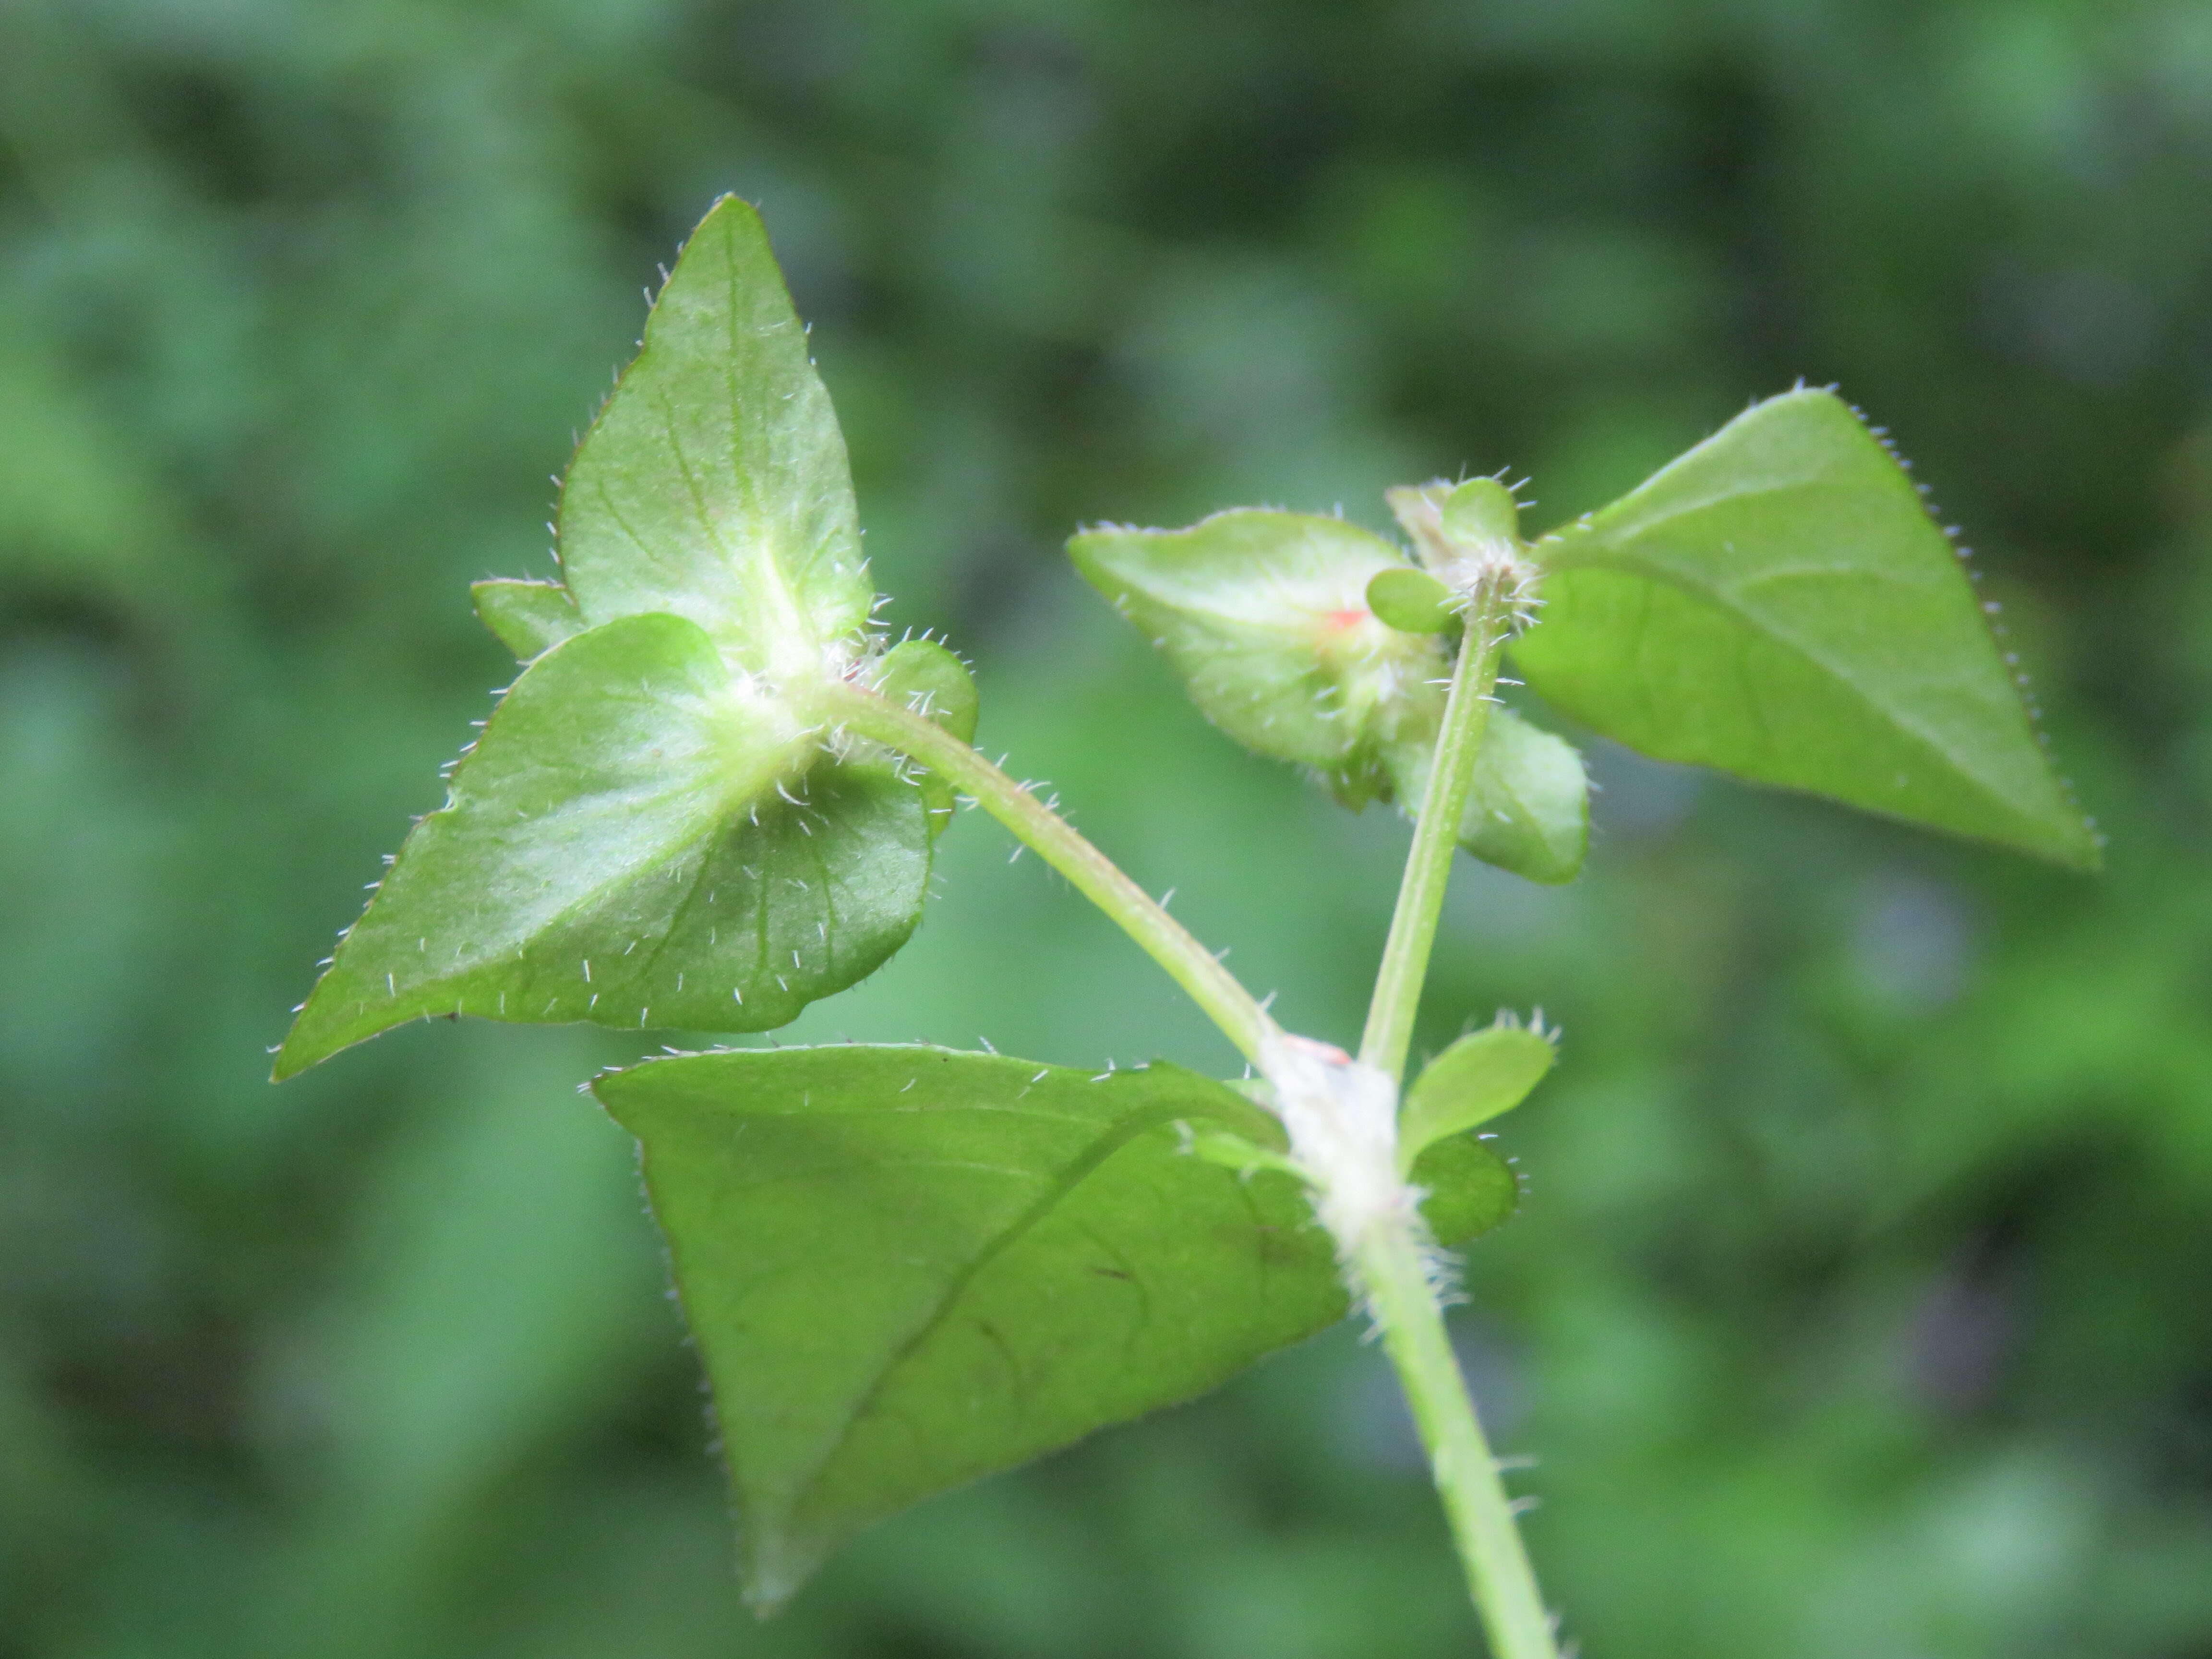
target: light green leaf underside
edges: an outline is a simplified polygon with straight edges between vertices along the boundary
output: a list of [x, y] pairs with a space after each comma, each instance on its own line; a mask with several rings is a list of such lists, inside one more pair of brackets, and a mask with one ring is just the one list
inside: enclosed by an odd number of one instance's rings
[[[850, 1533], [913, 1501], [1216, 1386], [1261, 1355], [1334, 1322], [1347, 1309], [1328, 1248], [1293, 1179], [1271, 1171], [1244, 1177], [1186, 1151], [1182, 1125], [1280, 1147], [1280, 1127], [1234, 1089], [1164, 1064], [1098, 1076], [1015, 1059], [930, 1048], [847, 1048], [736, 1051], [655, 1060], [595, 1084], [601, 1101], [643, 1144], [645, 1174], [691, 1326], [708, 1370], [738, 1505], [748, 1595], [764, 1606], [781, 1601]], [[1513, 1206], [1513, 1176], [1486, 1150], [1463, 1138], [1421, 1168], [1433, 1226], [1449, 1242], [1497, 1224]]]
[[677, 616], [638, 616], [590, 630], [554, 647], [522, 672], [453, 777], [447, 805], [417, 823], [367, 912], [349, 933], [279, 1053], [280, 1078], [412, 1017], [458, 1013], [508, 1019], [751, 1031], [786, 1024], [806, 1004], [872, 973], [911, 933], [924, 900], [929, 859], [921, 795], [883, 757], [833, 763], [775, 704], [747, 693], [702, 629]]
[[[1589, 830], [1587, 777], [1578, 753], [1561, 738], [1536, 728], [1505, 708], [1490, 713], [1458, 838], [1461, 846], [1480, 859], [1533, 880], [1555, 884], [1570, 881], [1579, 872], [1587, 850]], [[1395, 745], [1388, 755], [1397, 799], [1410, 816], [1417, 817], [1433, 758], [1433, 730], [1429, 737]]]
[[1431, 1061], [1408, 1089], [1401, 1109], [1399, 1132], [1402, 1161], [1410, 1168], [1425, 1148], [1448, 1137], [1462, 1135], [1519, 1104], [1549, 1071], [1556, 1056], [1553, 1043], [1537, 1030], [1502, 1023], [1462, 1036]]
[[527, 662], [582, 629], [585, 623], [565, 588], [556, 583], [497, 578], [472, 584], [471, 590], [477, 616], [499, 641], [521, 661]]
[[1603, 733], [1657, 758], [1707, 764], [1756, 781], [1811, 791], [1873, 811], [2086, 867], [2098, 861], [2094, 836], [2051, 771], [1964, 571], [1906, 474], [1845, 404], [1827, 392], [1799, 391], [1757, 405], [1620, 501], [1536, 545], [1547, 569], [1540, 620], [1511, 647], [1521, 672], [1550, 702]]
[[1338, 519], [1259, 509], [1238, 509], [1175, 532], [1103, 527], [1076, 536], [1068, 549], [1079, 570], [1164, 653], [1202, 712], [1225, 732], [1261, 755], [1316, 768], [1348, 804], [1359, 805], [1389, 792], [1382, 749], [1431, 705], [1441, 706], [1446, 658], [1437, 639], [1392, 629], [1367, 609], [1368, 585], [1382, 571], [1410, 569], [1405, 556], [1387, 541]]
[[745, 669], [808, 669], [825, 643], [860, 631], [874, 599], [860, 550], [844, 441], [757, 214], [742, 200], [723, 198], [690, 237], [651, 313], [641, 350], [584, 441], [563, 485], [557, 529], [566, 584], [587, 625], [635, 613], [665, 611], [692, 618]]

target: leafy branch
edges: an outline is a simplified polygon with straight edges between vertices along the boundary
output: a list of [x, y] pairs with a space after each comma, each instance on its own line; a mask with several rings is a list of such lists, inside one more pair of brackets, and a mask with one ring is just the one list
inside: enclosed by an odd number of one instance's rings
[[912, 1501], [1214, 1386], [1259, 1357], [1364, 1308], [1402, 1380], [1494, 1651], [1505, 1659], [1551, 1659], [1557, 1643], [1442, 1321], [1445, 1254], [1504, 1221], [1518, 1194], [1480, 1127], [1522, 1101], [1553, 1064], [1553, 1034], [1506, 1019], [1456, 1042], [1401, 1088], [1455, 848], [1538, 882], [1571, 880], [1588, 848], [1588, 781], [1575, 749], [1494, 699], [1507, 659], [1548, 703], [1632, 747], [2088, 867], [2098, 844], [2051, 769], [1950, 548], [1894, 459], [1832, 393], [1802, 389], [1755, 406], [1620, 501], [1532, 542], [1494, 479], [1389, 491], [1411, 549], [1335, 519], [1241, 508], [1175, 532], [1103, 526], [1071, 541], [1078, 568], [1157, 646], [1210, 720], [1250, 750], [1307, 768], [1346, 805], [1396, 801], [1416, 824], [1359, 1054], [1280, 1028], [1222, 963], [1097, 848], [972, 747], [978, 699], [964, 664], [939, 645], [879, 637], [841, 434], [757, 214], [725, 198], [694, 234], [656, 302], [640, 353], [580, 448], [562, 491], [558, 582], [479, 583], [477, 611], [523, 667], [310, 994], [276, 1059], [281, 1078], [405, 1020], [438, 1015], [733, 1031], [769, 1030], [887, 961], [919, 921], [934, 842], [964, 795], [1036, 850], [1158, 963], [1255, 1066], [1241, 1087], [1164, 1064], [1102, 1072], [915, 1046], [721, 1051], [654, 1060], [596, 1079], [598, 1097], [642, 1143], [647, 1183], [718, 1401], [750, 1598], [772, 1607], [853, 1531]]

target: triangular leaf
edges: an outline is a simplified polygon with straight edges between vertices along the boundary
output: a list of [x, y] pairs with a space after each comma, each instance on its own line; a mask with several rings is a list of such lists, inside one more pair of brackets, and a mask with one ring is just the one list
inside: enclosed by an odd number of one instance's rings
[[[1583, 866], [1589, 836], [1588, 781], [1580, 757], [1572, 746], [1501, 707], [1490, 712], [1458, 837], [1460, 845], [1480, 859], [1534, 881], [1558, 884], [1573, 879]], [[1389, 755], [1397, 799], [1408, 815], [1417, 817], [1434, 757], [1432, 735], [1395, 746]]]
[[280, 1052], [279, 1078], [410, 1018], [434, 1014], [735, 1030], [769, 1029], [871, 972], [905, 940], [918, 919], [927, 886], [928, 841], [921, 793], [877, 750], [833, 762], [811, 732], [736, 673], [701, 628], [677, 616], [636, 616], [579, 635], [536, 659], [510, 690], [452, 780], [448, 805], [418, 823], [365, 915], [348, 933]]
[[532, 580], [500, 579], [478, 581], [470, 588], [478, 617], [499, 641], [520, 659], [526, 663], [583, 629], [583, 621], [566, 588], [557, 584]]
[[1829, 392], [1802, 390], [1757, 405], [1616, 503], [1535, 544], [1545, 571], [1541, 619], [1511, 647], [1521, 672], [1547, 700], [1601, 732], [1657, 758], [1698, 763], [2085, 867], [2098, 861], [2095, 837], [2051, 772], [1963, 569], [1905, 473], [1847, 406]]
[[662, 611], [691, 617], [738, 666], [774, 676], [812, 676], [852, 647], [875, 603], [860, 550], [845, 444], [757, 211], [740, 200], [723, 198], [689, 240], [650, 316], [641, 349], [582, 444], [563, 485], [556, 530], [566, 583], [586, 625], [630, 614]]
[[1382, 572], [1413, 569], [1403, 554], [1387, 541], [1337, 519], [1261, 509], [1235, 509], [1176, 532], [1104, 526], [1074, 537], [1068, 549], [1079, 570], [1164, 653], [1204, 714], [1256, 753], [1316, 768], [1349, 805], [1389, 796], [1384, 750], [1442, 702], [1447, 661], [1437, 638], [1397, 630], [1368, 609], [1368, 586]]
[[[1269, 1170], [1243, 1176], [1186, 1149], [1197, 1134], [1229, 1135], [1279, 1152], [1280, 1126], [1234, 1089], [1164, 1064], [1097, 1076], [1006, 1057], [928, 1048], [848, 1047], [682, 1055], [600, 1079], [597, 1094], [642, 1143], [646, 1178], [710, 1379], [738, 1504], [747, 1594], [759, 1605], [780, 1602], [845, 1536], [915, 1500], [1214, 1387], [1264, 1353], [1325, 1328], [1347, 1310], [1329, 1248], [1296, 1180]], [[1504, 1218], [1516, 1198], [1510, 1170], [1465, 1138], [1440, 1163], [1421, 1166], [1432, 1224], [1450, 1243]]]
[[1543, 1032], [1501, 1019], [1497, 1024], [1461, 1037], [1427, 1066], [1407, 1091], [1399, 1113], [1401, 1164], [1410, 1170], [1426, 1150], [1449, 1138], [1460, 1136], [1519, 1104], [1549, 1070], [1557, 1054], [1552, 1042]]

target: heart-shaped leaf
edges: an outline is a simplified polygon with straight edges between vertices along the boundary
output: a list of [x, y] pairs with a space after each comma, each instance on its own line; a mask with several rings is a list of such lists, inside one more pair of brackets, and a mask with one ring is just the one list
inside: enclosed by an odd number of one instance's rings
[[1544, 1032], [1502, 1018], [1491, 1027], [1463, 1036], [1431, 1061], [1408, 1089], [1400, 1109], [1399, 1132], [1401, 1165], [1411, 1170], [1427, 1149], [1450, 1138], [1461, 1136], [1519, 1104], [1549, 1071], [1557, 1055], [1553, 1042]]
[[[1486, 861], [1537, 882], [1557, 884], [1572, 880], [1583, 865], [1589, 840], [1588, 781], [1580, 756], [1571, 745], [1502, 707], [1491, 709], [1475, 763], [1474, 776], [1457, 836], [1460, 845]], [[1429, 738], [1395, 744], [1388, 755], [1397, 799], [1410, 815], [1418, 817], [1433, 759], [1433, 724]]]
[[1965, 571], [1905, 472], [1846, 405], [1826, 391], [1797, 391], [1757, 405], [1618, 501], [1534, 545], [1546, 573], [1540, 620], [1510, 647], [1527, 681], [1549, 701], [1595, 729], [1656, 758], [1697, 763], [2085, 867], [2098, 860], [2096, 837], [2049, 768], [2012, 673], [1996, 648]]
[[[778, 1603], [847, 1535], [919, 1498], [1214, 1387], [1266, 1352], [1323, 1328], [1347, 1311], [1329, 1246], [1294, 1178], [1267, 1170], [1243, 1176], [1187, 1149], [1195, 1138], [1219, 1136], [1281, 1151], [1280, 1125], [1234, 1089], [1165, 1064], [1097, 1076], [1014, 1059], [930, 1048], [848, 1048], [734, 1051], [653, 1060], [595, 1084], [599, 1098], [642, 1142], [646, 1177], [691, 1327], [706, 1361], [738, 1504], [747, 1593], [757, 1605]], [[1497, 1224], [1516, 1199], [1511, 1172], [1470, 1138], [1459, 1137], [1419, 1169], [1432, 1227], [1449, 1243]]]
[[1338, 519], [1259, 509], [1225, 511], [1180, 532], [1103, 527], [1076, 536], [1068, 545], [1078, 568], [1164, 652], [1204, 714], [1255, 753], [1315, 768], [1348, 805], [1389, 796], [1384, 750], [1442, 703], [1448, 667], [1438, 640], [1392, 628], [1368, 609], [1368, 586], [1382, 573], [1413, 568], [1390, 543]]
[[927, 879], [928, 838], [921, 793], [879, 750], [832, 760], [782, 702], [735, 671], [702, 629], [681, 617], [644, 614], [588, 630], [550, 649], [524, 671], [452, 778], [448, 804], [416, 824], [367, 912], [345, 937], [278, 1055], [279, 1078], [410, 1018], [435, 1014], [736, 1030], [769, 1029], [871, 972], [905, 940], [919, 917]]

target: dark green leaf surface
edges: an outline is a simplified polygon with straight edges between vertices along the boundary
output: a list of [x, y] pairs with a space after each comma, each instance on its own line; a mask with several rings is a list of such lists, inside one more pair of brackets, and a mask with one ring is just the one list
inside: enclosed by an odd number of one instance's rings
[[1502, 1020], [1491, 1027], [1463, 1036], [1431, 1062], [1407, 1090], [1401, 1108], [1399, 1128], [1401, 1162], [1410, 1169], [1427, 1148], [1448, 1138], [1460, 1136], [1519, 1104], [1549, 1071], [1557, 1055], [1552, 1042], [1540, 1031]]
[[472, 583], [471, 592], [478, 616], [489, 629], [520, 659], [526, 663], [584, 628], [582, 619], [565, 588], [557, 584], [530, 580], [499, 579]]
[[[1533, 880], [1553, 884], [1570, 881], [1579, 872], [1588, 848], [1588, 781], [1579, 754], [1566, 742], [1528, 723], [1509, 708], [1492, 708], [1475, 763], [1474, 778], [1458, 834], [1460, 845], [1480, 859]], [[1410, 816], [1418, 817], [1433, 757], [1433, 737], [1398, 744], [1389, 755], [1398, 799]]]
[[1511, 647], [1526, 679], [1548, 700], [1600, 732], [1660, 759], [1697, 763], [2085, 867], [2098, 861], [2095, 837], [2051, 772], [1963, 568], [1905, 473], [1847, 406], [1828, 392], [1799, 391], [1759, 404], [1619, 501], [1536, 545], [1547, 574], [1540, 620]]
[[862, 560], [844, 441], [757, 211], [740, 199], [723, 198], [691, 236], [654, 306], [640, 351], [582, 444], [564, 483], [556, 527], [566, 585], [587, 626], [635, 613], [664, 611], [691, 617], [739, 666], [776, 675], [808, 675], [864, 628], [875, 597]]
[[279, 1054], [280, 1078], [411, 1017], [460, 1013], [505, 1019], [749, 1030], [786, 1024], [806, 1003], [865, 977], [906, 939], [921, 909], [929, 863], [922, 798], [885, 757], [832, 762], [775, 701], [750, 692], [701, 628], [677, 616], [639, 616], [590, 630], [556, 647], [523, 672], [453, 776], [447, 805], [418, 823], [365, 915], [347, 935]]
[[[1236, 1090], [1166, 1064], [1097, 1076], [1012, 1058], [929, 1048], [847, 1048], [736, 1051], [659, 1060], [598, 1080], [599, 1097], [643, 1143], [646, 1178], [710, 1378], [740, 1515], [742, 1558], [750, 1597], [773, 1606], [854, 1530], [923, 1497], [1213, 1387], [1264, 1353], [1325, 1328], [1347, 1310], [1328, 1247], [1293, 1178], [1270, 1170], [1243, 1176], [1185, 1149], [1193, 1131], [1281, 1149], [1280, 1126]], [[1504, 1219], [1516, 1197], [1512, 1174], [1484, 1148], [1462, 1137], [1419, 1170], [1438, 1236], [1451, 1243]]]
[[1442, 701], [1446, 660], [1436, 638], [1398, 631], [1369, 611], [1368, 586], [1381, 573], [1413, 568], [1390, 543], [1338, 519], [1255, 508], [1224, 512], [1178, 532], [1103, 527], [1076, 536], [1068, 545], [1078, 568], [1164, 652], [1203, 714], [1255, 752], [1316, 768], [1347, 804], [1358, 805], [1389, 792], [1383, 749]]

